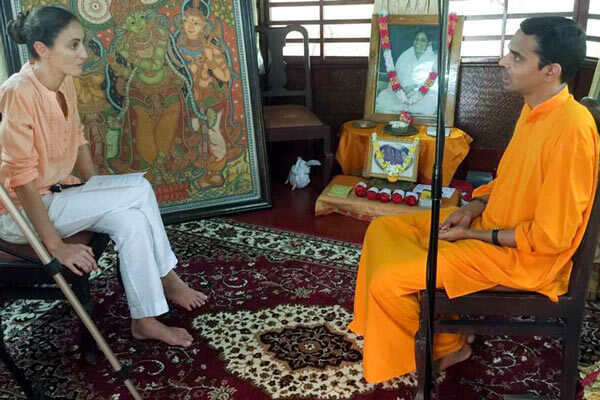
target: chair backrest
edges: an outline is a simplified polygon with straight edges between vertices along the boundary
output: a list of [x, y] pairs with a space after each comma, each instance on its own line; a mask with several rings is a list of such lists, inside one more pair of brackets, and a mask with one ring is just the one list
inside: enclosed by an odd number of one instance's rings
[[[600, 228], [600, 180], [597, 187], [590, 217], [584, 235], [578, 248], [572, 258], [573, 264], [569, 285], [568, 292], [570, 296], [578, 298], [585, 299], [587, 292], [587, 288], [590, 277], [593, 260], [598, 241], [598, 237]], [[584, 98], [580, 102], [586, 106], [594, 118], [597, 127], [600, 127], [600, 107], [598, 107], [598, 102], [592, 99]]]
[[[305, 100], [305, 105], [312, 111], [312, 92], [310, 68], [309, 40], [307, 30], [303, 27], [299, 25], [291, 25], [284, 27], [279, 27], [257, 26], [256, 31], [261, 35], [261, 39], [263, 55], [267, 77], [267, 86], [262, 93], [262, 97], [297, 97], [304, 96]], [[287, 35], [291, 32], [298, 32], [302, 35], [303, 47], [305, 79], [304, 89], [296, 90], [287, 90], [285, 87], [287, 83], [286, 66], [283, 54], [283, 48], [285, 47]]]
[[597, 187], [591, 215], [582, 240], [578, 248], [572, 258], [573, 264], [569, 286], [569, 294], [572, 296], [585, 298], [587, 293], [587, 288], [590, 277], [595, 251], [597, 246], [600, 223], [600, 181]]

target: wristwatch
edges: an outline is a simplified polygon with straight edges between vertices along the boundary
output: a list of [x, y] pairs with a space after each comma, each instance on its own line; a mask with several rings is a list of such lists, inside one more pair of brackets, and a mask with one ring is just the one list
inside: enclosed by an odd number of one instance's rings
[[501, 229], [494, 229], [492, 230], [491, 239], [493, 244], [497, 246], [500, 246], [500, 243], [498, 239], [498, 234], [500, 230]]

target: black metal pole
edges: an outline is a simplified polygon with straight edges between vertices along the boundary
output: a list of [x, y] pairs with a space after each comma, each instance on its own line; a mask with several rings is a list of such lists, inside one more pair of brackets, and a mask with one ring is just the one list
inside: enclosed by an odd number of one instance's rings
[[424, 397], [427, 400], [431, 399], [431, 390], [433, 386], [433, 328], [435, 316], [435, 300], [437, 265], [439, 220], [439, 216], [442, 194], [442, 167], [445, 139], [445, 122], [444, 113], [446, 93], [446, 78], [448, 51], [446, 44], [448, 28], [448, 0], [439, 0], [438, 7], [438, 14], [440, 31], [439, 36], [438, 63], [438, 99], [436, 143], [435, 160], [432, 173], [432, 205], [430, 235], [427, 262], [427, 287], [426, 292], [427, 312], [425, 362]]

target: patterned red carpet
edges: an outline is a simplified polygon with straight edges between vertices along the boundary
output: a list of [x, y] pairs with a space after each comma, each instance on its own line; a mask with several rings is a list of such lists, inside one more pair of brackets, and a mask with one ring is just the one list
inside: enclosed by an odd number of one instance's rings
[[[181, 261], [178, 270], [186, 281], [210, 294], [211, 302], [201, 310], [191, 313], [174, 309], [163, 319], [192, 330], [196, 341], [187, 350], [153, 342], [133, 341], [129, 332], [129, 317], [123, 293], [114, 276], [114, 252], [102, 259], [106, 271], [93, 282], [98, 324], [120, 361], [130, 365], [133, 381], [147, 399], [198, 399], [221, 400], [272, 399], [334, 399], [389, 400], [412, 399], [415, 377], [408, 376], [378, 385], [367, 384], [361, 377], [361, 339], [345, 329], [350, 320], [355, 272], [360, 251], [360, 246], [243, 224], [221, 218], [169, 226], [169, 236]], [[4, 309], [7, 345], [20, 366], [54, 398], [106, 400], [130, 398], [125, 389], [111, 378], [108, 363], [102, 360], [97, 366], [88, 366], [78, 360], [76, 318], [68, 305], [18, 302]], [[439, 388], [440, 399], [499, 399], [505, 394], [529, 393], [554, 398], [558, 395], [557, 381], [560, 373], [560, 353], [557, 341], [542, 338], [477, 337], [471, 359], [448, 370]], [[597, 330], [600, 308], [594, 304], [588, 308], [582, 356], [582, 363], [591, 364], [600, 359]], [[8, 372], [0, 365], [0, 399], [24, 398]]]

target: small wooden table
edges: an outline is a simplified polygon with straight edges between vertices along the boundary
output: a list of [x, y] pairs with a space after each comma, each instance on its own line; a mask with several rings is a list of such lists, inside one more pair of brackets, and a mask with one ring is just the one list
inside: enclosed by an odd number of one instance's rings
[[[355, 121], [350, 121], [343, 124], [339, 143], [336, 155], [336, 159], [341, 166], [344, 175], [362, 176], [363, 169], [366, 164], [366, 159], [370, 135], [375, 132], [383, 138], [391, 136], [382, 132], [385, 124], [378, 124], [374, 127], [369, 129], [356, 128], [351, 124]], [[448, 186], [460, 164], [468, 153], [472, 139], [468, 134], [458, 128], [452, 128], [450, 135], [446, 137], [443, 162], [443, 185]], [[430, 180], [435, 157], [435, 138], [426, 134], [427, 126], [420, 126], [417, 134], [421, 142], [419, 156], [418, 177], [419, 181], [426, 181]], [[404, 137], [408, 139], [414, 138], [414, 135]]]

